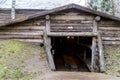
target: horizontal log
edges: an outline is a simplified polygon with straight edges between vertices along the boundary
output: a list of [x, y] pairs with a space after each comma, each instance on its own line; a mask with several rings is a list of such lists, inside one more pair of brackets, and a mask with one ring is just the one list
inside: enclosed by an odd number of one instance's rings
[[67, 24], [65, 23], [70, 24], [74, 24], [85, 23], [89, 23], [87, 24], [92, 23], [94, 22], [91, 20], [51, 20], [51, 24]]
[[37, 30], [35, 29], [39, 30], [37, 29], [42, 30], [46, 27], [44, 26], [18, 26], [14, 27], [10, 26], [12, 27], [5, 27], [0, 29], [14, 30], [18, 29], [19, 30], [28, 30], [26, 29], [31, 30]]
[[120, 41], [103, 41], [103, 44], [114, 45], [120, 45]]
[[41, 39], [42, 38], [41, 35], [33, 36], [35, 35], [0, 35], [0, 39]]
[[92, 29], [94, 28], [90, 26], [88, 27], [82, 27], [78, 26], [80, 27], [72, 26], [65, 26], [67, 27], [61, 26], [55, 26], [57, 27], [53, 26], [55, 27], [51, 26], [51, 29], [69, 29], [69, 27], [72, 27], [72, 29]]
[[102, 37], [102, 40], [114, 41], [120, 41], [120, 37]]
[[76, 30], [78, 29], [74, 30], [76, 29], [72, 30], [66, 29], [59, 30], [61, 29], [57, 29], [55, 30], [51, 30], [51, 32], [92, 32], [94, 30], [90, 29], [92, 30], [88, 29], [84, 30], [83, 29], [79, 30], [80, 29]]
[[108, 30], [98, 30], [102, 33], [112, 33], [110, 34], [115, 33], [120, 33], [119, 29], [118, 31], [116, 31], [112, 30], [114, 31]]
[[76, 32], [78, 33], [72, 32], [51, 32], [46, 34], [49, 36], [97, 36], [97, 33], [89, 32]]
[[102, 37], [120, 37], [120, 33], [119, 35], [103, 35], [102, 33]]
[[26, 42], [38, 43], [40, 43], [38, 42], [43, 43], [43, 39], [11, 39], [14, 40]]
[[113, 30], [111, 31], [115, 30], [113, 31], [117, 30], [118, 31], [119, 30], [120, 32], [120, 27], [99, 27], [100, 30]]
[[13, 29], [9, 30], [6, 29], [7, 30], [3, 29], [5, 30], [0, 30], [0, 32], [30, 32], [39, 31], [43, 31], [44, 30], [35, 29], [37, 30], [25, 29], [27, 30], [23, 29], [25, 30], [17, 29], [11, 30]]
[[99, 24], [118, 24], [120, 22], [110, 20], [106, 20], [104, 21], [100, 21]]
[[120, 25], [98, 25], [98, 27], [120, 27]]
[[110, 31], [104, 30], [106, 31], [103, 30], [101, 31], [102, 35], [120, 35], [120, 31]]
[[64, 20], [93, 20], [95, 18], [92, 16], [72, 16], [60, 15], [61, 16], [57, 15], [59, 16], [52, 16], [51, 19]]
[[36, 31], [32, 32], [0, 32], [0, 35], [43, 35], [43, 32], [41, 31]]
[[93, 26], [93, 24], [89, 24], [91, 23], [88, 24], [84, 23], [86, 24], [81, 23], [77, 24], [72, 24], [74, 23], [68, 24], [69, 23], [64, 24], [60, 23], [62, 24], [52, 24], [51, 22], [51, 26], [87, 26], [85, 27], [89, 26]]
[[85, 20], [81, 21], [81, 23], [87, 23], [85, 24], [92, 23], [93, 23], [92, 19], [91, 21], [83, 21]]

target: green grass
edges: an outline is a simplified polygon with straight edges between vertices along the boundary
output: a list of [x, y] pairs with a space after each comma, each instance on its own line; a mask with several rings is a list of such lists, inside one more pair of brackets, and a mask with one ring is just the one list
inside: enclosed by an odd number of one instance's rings
[[40, 50], [43, 48], [37, 47], [36, 46], [21, 42], [12, 40], [1, 40], [0, 43], [0, 80], [5, 80], [10, 79], [15, 80], [19, 80], [19, 78], [22, 78], [24, 80], [30, 80], [33, 76], [35, 74], [33, 74], [26, 72], [22, 71], [22, 67], [23, 69], [25, 65], [25, 62], [24, 61], [30, 58], [35, 54], [32, 54], [36, 51], [40, 53]]
[[120, 77], [120, 45], [115, 45], [113, 46], [106, 46], [105, 50], [106, 56], [106, 74], [112, 75], [115, 76]]

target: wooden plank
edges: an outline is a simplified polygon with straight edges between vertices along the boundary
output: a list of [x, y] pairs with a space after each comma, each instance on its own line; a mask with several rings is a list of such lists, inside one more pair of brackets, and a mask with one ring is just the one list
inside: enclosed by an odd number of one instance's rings
[[96, 37], [93, 37], [92, 40], [92, 52], [91, 65], [91, 70], [92, 72], [96, 70], [94, 70], [95, 61], [96, 49], [97, 46], [96, 41]]
[[97, 33], [89, 32], [76, 32], [78, 33], [72, 32], [51, 32], [46, 35], [51, 36], [97, 36]]
[[97, 38], [98, 36], [98, 42], [99, 52], [99, 56], [100, 68], [100, 72], [105, 72], [105, 61], [104, 57], [103, 44], [102, 39], [100, 34], [99, 32]]

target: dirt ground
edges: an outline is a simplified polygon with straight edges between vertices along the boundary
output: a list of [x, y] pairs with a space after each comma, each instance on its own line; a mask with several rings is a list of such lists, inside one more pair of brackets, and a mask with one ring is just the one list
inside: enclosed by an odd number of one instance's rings
[[[47, 57], [43, 49], [44, 48], [40, 48], [30, 44], [26, 44], [21, 42], [13, 41], [4, 41], [0, 43], [0, 65], [4, 64], [5, 66], [6, 64], [5, 71], [7, 66], [8, 68], [9, 66], [9, 70], [11, 67], [11, 71], [13, 67], [15, 70], [16, 68], [20, 69], [21, 72], [25, 72], [22, 75], [22, 76], [17, 73], [17, 77], [21, 77], [18, 79], [14, 79], [16, 80], [120, 80], [120, 77], [115, 77], [103, 74], [98, 73], [84, 72], [73, 72], [57, 71], [51, 71], [49, 67], [48, 60], [47, 62]], [[13, 80], [13, 79], [9, 79], [9, 75], [7, 79], [0, 79], [1, 80]], [[30, 74], [28, 75], [27, 76], [26, 78], [26, 73], [27, 71], [27, 74]], [[8, 56], [7, 58], [5, 57]], [[0, 73], [1, 75], [1, 70]], [[6, 45], [7, 43], [7, 47]], [[5, 75], [4, 77], [6, 77]], [[11, 64], [13, 65], [10, 65]], [[1, 69], [2, 71], [2, 68]]]
[[[34, 57], [26, 61], [27, 62], [27, 66], [24, 68], [31, 72], [36, 72], [37, 74], [38, 75], [31, 79], [32, 80], [89, 80], [87, 79], [92, 80], [120, 80], [120, 78], [115, 77], [107, 75], [106, 75], [103, 73], [98, 73], [84, 72], [72, 72], [58, 71], [51, 71], [49, 68], [49, 66], [47, 60], [44, 58], [42, 58], [38, 55], [40, 54], [35, 53], [37, 54], [33, 56]], [[41, 72], [42, 70], [42, 74]]]

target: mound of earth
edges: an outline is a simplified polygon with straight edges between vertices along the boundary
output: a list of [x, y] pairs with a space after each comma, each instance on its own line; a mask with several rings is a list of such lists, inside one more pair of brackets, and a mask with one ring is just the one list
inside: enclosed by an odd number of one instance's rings
[[[26, 43], [12, 40], [1, 40], [0, 43], [0, 80], [84, 80], [103, 80], [120, 80], [119, 78], [114, 77], [105, 75], [105, 74], [96, 73], [84, 72], [86, 73], [80, 72], [68, 72], [60, 71], [62, 72], [52, 71], [49, 68], [49, 66], [47, 60], [47, 56], [44, 51], [44, 49], [38, 46], [36, 46], [30, 43]], [[109, 51], [112, 48], [109, 48], [105, 49]], [[106, 60], [108, 60], [112, 58], [111, 56], [110, 58], [106, 58]], [[119, 54], [119, 49], [117, 49], [118, 52]], [[110, 53], [114, 53], [112, 52], [107, 52]], [[117, 68], [116, 70], [119, 70], [120, 68], [119, 69]], [[117, 56], [118, 57], [119, 57], [118, 53]], [[118, 48], [117, 46], [115, 49]], [[109, 68], [106, 69], [110, 70]], [[117, 65], [115, 64], [114, 64], [115, 66]], [[114, 52], [114, 49], [113, 50]]]
[[28, 43], [18, 42], [20, 41], [8, 40], [1, 40], [0, 43], [0, 80], [5, 79], [5, 80], [9, 79], [13, 80], [13, 79], [30, 80], [38, 75], [39, 75], [39, 76], [44, 74], [45, 73], [50, 70], [48, 67], [48, 65], [45, 52], [44, 52], [43, 48]]
[[111, 45], [107, 46], [106, 45], [105, 50], [106, 64], [106, 74], [112, 75], [115, 76], [120, 77], [120, 45], [115, 45], [109, 46]]

